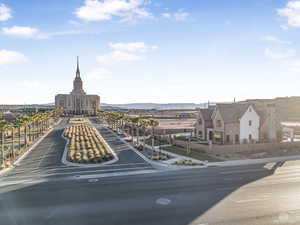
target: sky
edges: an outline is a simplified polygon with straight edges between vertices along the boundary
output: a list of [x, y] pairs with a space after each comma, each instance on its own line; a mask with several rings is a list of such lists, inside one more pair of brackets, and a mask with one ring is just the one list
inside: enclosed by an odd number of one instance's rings
[[99, 94], [103, 103], [193, 103], [214, 102], [262, 98], [269, 98], [289, 96], [300, 96], [300, 0], [139, 0], [25, 0], [0, 0], [0, 104], [14, 104], [53, 103], [55, 94], [71, 93], [76, 67], [76, 55], [80, 60], [80, 69], [85, 91], [89, 94]]

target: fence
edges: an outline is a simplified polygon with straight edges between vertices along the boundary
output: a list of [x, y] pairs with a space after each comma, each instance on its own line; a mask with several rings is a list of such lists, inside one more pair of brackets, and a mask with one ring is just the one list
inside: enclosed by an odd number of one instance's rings
[[[296, 142], [274, 143], [265, 143], [247, 144], [225, 145], [212, 145], [211, 147], [207, 145], [201, 144], [199, 144], [191, 142], [190, 147], [191, 149], [196, 150], [208, 152], [217, 154], [220, 153], [225, 153], [246, 152], [253, 152], [253, 153], [265, 151], [265, 152], [270, 151], [274, 151], [278, 150], [296, 148], [300, 148], [300, 142]], [[182, 147], [186, 147], [187, 143], [186, 141], [174, 140], [174, 144]]]

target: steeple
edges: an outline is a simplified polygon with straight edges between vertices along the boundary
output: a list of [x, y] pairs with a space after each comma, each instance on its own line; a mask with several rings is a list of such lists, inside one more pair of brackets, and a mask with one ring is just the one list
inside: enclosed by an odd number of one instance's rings
[[80, 76], [79, 63], [79, 58], [77, 55], [77, 63], [76, 76], [73, 82], [73, 89], [71, 93], [72, 94], [85, 94], [84, 90], [83, 89], [83, 83]]
[[77, 64], [76, 77], [80, 77], [79, 63], [79, 58], [77, 55]]

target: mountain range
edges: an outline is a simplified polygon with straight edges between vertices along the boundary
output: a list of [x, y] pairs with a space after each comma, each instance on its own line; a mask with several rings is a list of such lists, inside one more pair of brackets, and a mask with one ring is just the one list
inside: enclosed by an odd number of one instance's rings
[[111, 104], [103, 103], [100, 105], [104, 108], [107, 108], [114, 107], [126, 109], [155, 109], [160, 110], [165, 109], [163, 110], [170, 109], [194, 109], [199, 107], [202, 108], [207, 106], [207, 103], [196, 104], [194, 103], [138, 103], [118, 104]]

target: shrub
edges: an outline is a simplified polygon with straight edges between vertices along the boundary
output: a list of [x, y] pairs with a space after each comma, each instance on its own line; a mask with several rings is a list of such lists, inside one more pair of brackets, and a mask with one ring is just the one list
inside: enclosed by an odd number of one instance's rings
[[111, 149], [107, 148], [105, 144], [104, 145], [104, 140], [97, 131], [96, 129], [87, 125], [79, 124], [81, 125], [73, 125], [68, 127], [64, 130], [63, 135], [69, 139], [68, 153], [67, 157], [69, 161], [79, 163], [101, 163], [101, 162], [113, 159], [113, 155]]

